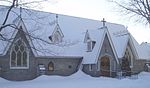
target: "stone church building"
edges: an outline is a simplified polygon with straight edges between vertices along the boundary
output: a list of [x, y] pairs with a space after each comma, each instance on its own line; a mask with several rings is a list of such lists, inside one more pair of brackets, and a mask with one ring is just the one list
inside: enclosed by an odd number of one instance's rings
[[[54, 75], [67, 76], [71, 75], [81, 69], [85, 74], [90, 75], [94, 77], [105, 76], [112, 77], [116, 77], [121, 71], [122, 75], [129, 76], [133, 74], [136, 74], [142, 71], [146, 71], [144, 69], [150, 65], [148, 64], [150, 56], [149, 54], [150, 50], [150, 46], [147, 42], [140, 45], [137, 42], [134, 38], [123, 25], [112, 23], [106, 22], [105, 20], [101, 21], [88, 19], [69, 16], [51, 13], [21, 8], [14, 8], [10, 13], [6, 24], [10, 24], [11, 26], [6, 27], [0, 32], [2, 36], [0, 38], [0, 77], [4, 78], [8, 80], [30, 80], [35, 78], [41, 75], [48, 75], [52, 76]], [[0, 14], [0, 23], [1, 27], [4, 20], [8, 9], [6, 6], [0, 6]]]

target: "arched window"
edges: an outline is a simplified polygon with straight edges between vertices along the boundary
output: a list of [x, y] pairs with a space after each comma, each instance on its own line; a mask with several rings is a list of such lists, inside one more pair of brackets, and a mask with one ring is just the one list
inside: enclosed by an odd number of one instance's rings
[[129, 66], [132, 67], [133, 65], [133, 55], [131, 50], [128, 46], [125, 52], [124, 58], [128, 60], [126, 61], [129, 61]]
[[29, 63], [28, 60], [29, 55], [28, 48], [27, 48], [25, 43], [20, 39], [16, 40], [12, 46], [10, 54], [10, 67], [13, 68], [27, 68]]
[[50, 71], [54, 71], [54, 66], [53, 62], [49, 62], [48, 67], [49, 72]]

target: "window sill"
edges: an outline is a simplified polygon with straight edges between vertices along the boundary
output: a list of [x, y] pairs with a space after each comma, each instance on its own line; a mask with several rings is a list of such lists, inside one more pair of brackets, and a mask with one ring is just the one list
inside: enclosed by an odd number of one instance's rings
[[29, 67], [10, 67], [10, 69], [29, 69]]

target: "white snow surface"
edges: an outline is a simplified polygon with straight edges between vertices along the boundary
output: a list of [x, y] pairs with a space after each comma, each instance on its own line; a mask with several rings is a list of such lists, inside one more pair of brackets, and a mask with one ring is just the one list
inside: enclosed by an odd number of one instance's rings
[[132, 35], [131, 38], [134, 44], [136, 50], [138, 54], [139, 59], [150, 60], [150, 43], [144, 42], [140, 44], [138, 44], [138, 43], [133, 37]]
[[150, 60], [150, 44], [148, 43], [141, 43], [139, 47], [140, 47], [140, 51], [139, 52], [141, 56], [141, 57], [139, 58], [144, 59]]
[[125, 78], [121, 79], [113, 78], [104, 77], [100, 77], [94, 78], [96, 77], [91, 77], [85, 74], [81, 71], [78, 71], [78, 72], [70, 76], [65, 77], [61, 76], [48, 76], [44, 75], [37, 78], [33, 80], [27, 81], [8, 81], [2, 78], [0, 78], [0, 88], [150, 88], [150, 73], [144, 72], [143, 72], [139, 74], [137, 79]]

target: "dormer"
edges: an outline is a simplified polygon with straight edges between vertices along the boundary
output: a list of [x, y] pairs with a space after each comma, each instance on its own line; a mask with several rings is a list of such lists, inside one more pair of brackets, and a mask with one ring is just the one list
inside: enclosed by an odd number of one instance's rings
[[58, 44], [56, 43], [61, 43], [63, 39], [64, 36], [58, 24], [57, 24], [52, 34], [49, 38], [51, 41], [53, 43]]
[[54, 28], [54, 31], [53, 31], [51, 36], [49, 36], [49, 40], [50, 39], [52, 43], [57, 44], [62, 42], [63, 40], [63, 38], [64, 36], [58, 23], [58, 16], [56, 16], [57, 19], [56, 24]]
[[96, 41], [89, 40], [88, 42], [87, 40], [87, 52], [92, 52], [93, 49], [95, 45]]
[[86, 48], [87, 46], [86, 50], [87, 52], [91, 52], [93, 49], [95, 45], [96, 41], [92, 40], [90, 36], [89, 31], [87, 30], [85, 35], [84, 42], [85, 44], [86, 42]]
[[84, 42], [85, 43], [87, 43], [87, 41], [91, 40], [88, 30], [87, 30], [85, 35]]

